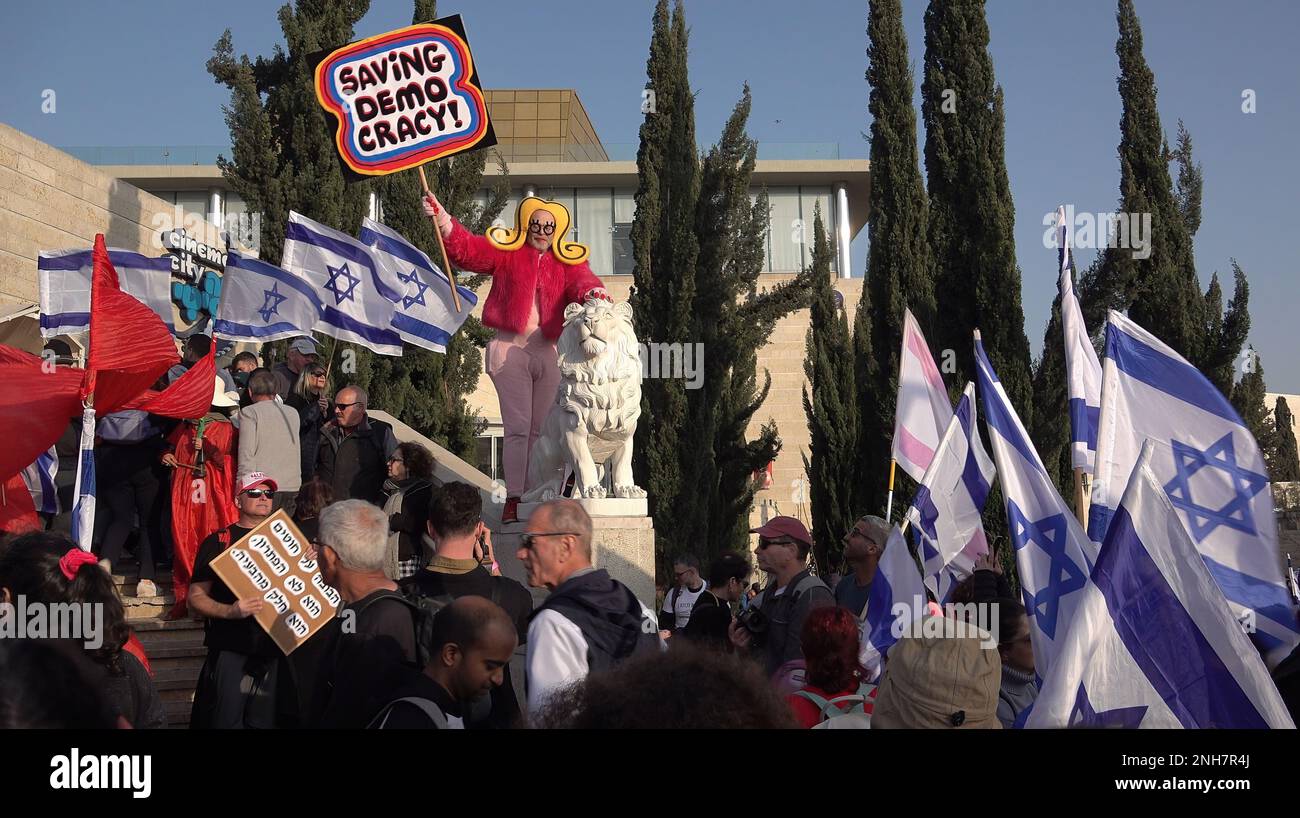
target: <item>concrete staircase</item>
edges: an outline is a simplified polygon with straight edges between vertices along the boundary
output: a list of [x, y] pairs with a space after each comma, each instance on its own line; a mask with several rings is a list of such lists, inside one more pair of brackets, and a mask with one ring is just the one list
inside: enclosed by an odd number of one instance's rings
[[128, 623], [143, 646], [154, 674], [153, 681], [163, 702], [169, 728], [183, 728], [188, 726], [195, 688], [207, 652], [203, 645], [204, 632], [202, 623], [188, 618], [172, 621], [162, 619], [174, 603], [171, 576], [160, 576], [155, 581], [159, 596], [141, 597], [136, 595], [137, 573], [134, 564], [114, 568], [114, 579], [124, 604]]

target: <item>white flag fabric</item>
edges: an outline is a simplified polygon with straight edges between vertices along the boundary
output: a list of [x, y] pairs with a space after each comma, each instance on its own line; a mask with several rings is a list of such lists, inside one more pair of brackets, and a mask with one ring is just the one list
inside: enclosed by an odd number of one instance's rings
[[61, 512], [57, 495], [56, 480], [59, 463], [56, 448], [53, 444], [47, 451], [43, 453], [21, 473], [24, 481], [32, 497], [34, 508], [40, 514], [57, 514]]
[[879, 678], [888, 652], [914, 620], [920, 619], [926, 610], [926, 596], [920, 573], [899, 527], [895, 526], [880, 557], [863, 618], [860, 649], [860, 664], [868, 671], [869, 681]]
[[396, 356], [401, 355], [401, 338], [392, 327], [395, 304], [401, 300], [402, 286], [397, 280], [387, 280], [388, 272], [381, 270], [368, 248], [353, 237], [310, 219], [291, 210], [281, 262], [286, 270], [311, 282], [323, 306], [320, 319], [313, 329], [341, 340], [359, 344], [381, 354]]
[[1063, 207], [1058, 210], [1058, 244], [1060, 263], [1059, 287], [1061, 316], [1064, 339], [1064, 355], [1067, 374], [1068, 407], [1071, 429], [1072, 466], [1093, 474], [1096, 448], [1102, 374], [1100, 363], [1084, 322], [1079, 302], [1075, 293], [1069, 262], [1068, 231], [1065, 221], [1065, 211]]
[[1258, 444], [1221, 391], [1176, 352], [1122, 314], [1112, 311], [1108, 318], [1096, 471], [1089, 521], [1089, 536], [1100, 543], [1146, 440], [1158, 443], [1149, 464], [1188, 530], [1211, 574], [1239, 617], [1254, 619], [1254, 639], [1272, 668], [1285, 659], [1300, 642], [1300, 628], [1278, 561], [1278, 532], [1266, 466]]
[[445, 272], [424, 253], [391, 228], [365, 217], [359, 236], [361, 243], [371, 248], [372, 254], [387, 279], [395, 279], [404, 287], [400, 301], [396, 304], [392, 326], [405, 342], [445, 354], [447, 344], [477, 304], [477, 296], [467, 288], [457, 286], [461, 308], [458, 313], [453, 307], [451, 299], [451, 284]]
[[263, 342], [308, 335], [321, 318], [323, 306], [315, 288], [309, 280], [267, 262], [230, 251], [223, 279], [222, 294], [213, 330], [221, 339]]
[[943, 380], [930, 352], [924, 336], [910, 310], [905, 310], [905, 317], [892, 448], [892, 456], [899, 466], [916, 481], [921, 481], [953, 416], [953, 412]]
[[1004, 497], [1010, 535], [1014, 547], [1024, 603], [1029, 616], [1036, 673], [1042, 678], [1051, 668], [1082, 595], [1096, 552], [1086, 533], [1054, 485], [990, 363], [976, 331], [975, 350], [980, 392], [984, 405], [984, 415]]
[[1158, 442], [1146, 444], [1117, 510], [1063, 644], [1026, 721], [1028, 727], [1255, 728], [1291, 728], [1295, 727], [1262, 659], [1243, 632], [1202, 561], [1149, 462], [1160, 457]]
[[923, 565], [928, 584], [941, 602], [945, 601], [938, 588], [945, 568], [960, 581], [972, 573], [976, 557], [989, 551], [980, 518], [996, 471], [978, 436], [974, 384], [968, 382], [956, 411], [946, 430], [914, 499], [905, 516], [918, 533], [922, 542]]
[[[39, 280], [40, 324], [42, 337], [47, 338], [65, 334], [85, 333], [89, 331], [90, 295], [93, 266], [92, 249], [65, 249], [40, 252], [37, 263]], [[171, 261], [169, 256], [153, 258], [121, 249], [109, 249], [109, 259], [117, 273], [122, 290], [146, 305], [160, 317], [170, 332], [175, 333], [170, 291], [171, 277]]]
[[94, 448], [95, 440], [96, 417], [94, 407], [85, 407], [83, 411], [73, 513], [71, 523], [71, 537], [83, 551], [91, 552], [94, 529], [94, 522], [96, 510], [96, 478]]

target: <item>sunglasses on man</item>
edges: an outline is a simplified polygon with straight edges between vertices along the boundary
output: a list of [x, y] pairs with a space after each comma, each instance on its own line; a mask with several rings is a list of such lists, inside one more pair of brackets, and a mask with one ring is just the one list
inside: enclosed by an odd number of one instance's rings
[[520, 543], [522, 548], [528, 550], [532, 550], [535, 540], [542, 537], [561, 536], [579, 536], [573, 532], [537, 532], [535, 533], [525, 533], [520, 536]]
[[242, 492], [245, 496], [256, 499], [273, 497], [274, 492], [268, 489], [252, 489]]

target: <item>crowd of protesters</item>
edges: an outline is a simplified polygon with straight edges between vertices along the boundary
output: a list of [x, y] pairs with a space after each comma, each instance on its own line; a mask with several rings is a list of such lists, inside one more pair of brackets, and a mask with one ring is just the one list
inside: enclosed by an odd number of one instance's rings
[[[129, 410], [102, 419], [94, 452], [101, 500], [92, 553], [83, 551], [57, 526], [0, 540], [0, 604], [91, 605], [103, 612], [98, 640], [0, 639], [0, 726], [162, 728], [165, 713], [145, 653], [128, 626], [120, 590], [132, 540], [138, 569], [135, 596], [160, 597], [159, 576], [171, 571], [175, 604], [167, 616], [203, 619], [206, 657], [196, 683], [190, 728], [253, 729], [300, 727], [396, 729], [617, 728], [1011, 728], [1023, 720], [1038, 691], [1027, 610], [1016, 600], [996, 554], [980, 556], [971, 575], [951, 590], [952, 603], [989, 607], [997, 632], [963, 629], [949, 609], [938, 633], [903, 634], [879, 673], [865, 667], [864, 622], [891, 526], [878, 516], [863, 516], [843, 535], [840, 571], [817, 573], [811, 562], [814, 540], [802, 521], [781, 515], [756, 528], [753, 553], [725, 552], [705, 564], [694, 554], [676, 554], [653, 611], [607, 571], [597, 568], [592, 519], [576, 500], [552, 500], [532, 510], [517, 538], [518, 579], [503, 576], [478, 487], [436, 480], [434, 455], [421, 444], [397, 441], [391, 426], [368, 415], [369, 396], [355, 384], [328, 395], [327, 373], [310, 338], [291, 342], [287, 361], [265, 370], [246, 352], [214, 378], [212, 404], [203, 418], [176, 422]], [[287, 657], [257, 621], [262, 598], [240, 599], [211, 568], [212, 561], [280, 509], [303, 531], [322, 577], [343, 599], [338, 615]], [[161, 380], [173, 380], [209, 353], [207, 338], [187, 340], [183, 361]]]

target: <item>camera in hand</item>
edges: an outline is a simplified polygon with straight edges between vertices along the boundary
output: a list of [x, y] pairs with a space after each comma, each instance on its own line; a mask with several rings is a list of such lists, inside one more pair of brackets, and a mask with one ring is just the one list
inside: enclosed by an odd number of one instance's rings
[[756, 646], [762, 646], [766, 637], [769, 624], [766, 616], [758, 606], [751, 605], [738, 613], [736, 622], [750, 634], [752, 643]]

